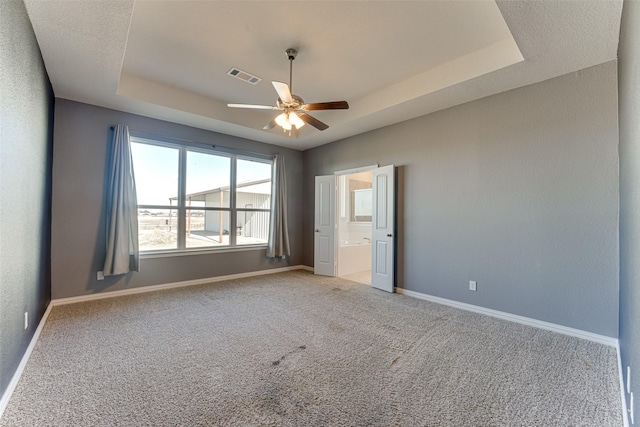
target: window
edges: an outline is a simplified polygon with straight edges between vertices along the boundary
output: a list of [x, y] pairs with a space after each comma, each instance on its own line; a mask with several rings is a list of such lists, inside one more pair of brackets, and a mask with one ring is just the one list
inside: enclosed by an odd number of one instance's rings
[[272, 160], [222, 152], [177, 144], [132, 137], [131, 141], [133, 162], [137, 190], [140, 251], [148, 252], [193, 250], [256, 245], [266, 245], [268, 239], [271, 201]]

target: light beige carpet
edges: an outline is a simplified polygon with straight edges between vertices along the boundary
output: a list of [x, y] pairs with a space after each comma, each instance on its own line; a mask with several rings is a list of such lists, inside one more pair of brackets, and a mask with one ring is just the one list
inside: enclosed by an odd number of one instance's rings
[[301, 271], [54, 307], [0, 426], [260, 426], [622, 426], [621, 409], [615, 349], [602, 345], [374, 289], [341, 279], [320, 277]]

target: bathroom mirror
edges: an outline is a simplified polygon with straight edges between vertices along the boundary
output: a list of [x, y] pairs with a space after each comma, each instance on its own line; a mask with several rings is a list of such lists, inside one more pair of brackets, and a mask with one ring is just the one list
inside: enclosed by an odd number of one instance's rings
[[361, 189], [359, 190], [354, 190], [352, 200], [352, 221], [359, 222], [372, 222], [372, 189]]
[[346, 219], [346, 222], [353, 223], [359, 223], [370, 224], [372, 220], [372, 183], [370, 179], [370, 172], [367, 178], [366, 173], [347, 176], [346, 179], [340, 181], [340, 194], [345, 195], [340, 198], [340, 217]]

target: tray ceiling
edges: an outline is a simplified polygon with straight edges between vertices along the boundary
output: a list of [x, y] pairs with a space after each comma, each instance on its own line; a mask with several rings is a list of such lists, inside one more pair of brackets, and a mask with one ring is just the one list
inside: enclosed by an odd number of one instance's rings
[[[616, 58], [622, 1], [467, 1], [380, 1], [376, 2], [274, 1], [44, 1], [26, 0], [26, 4], [56, 96], [302, 150], [500, 92], [578, 70]], [[323, 132], [306, 125], [297, 139], [286, 136], [281, 130], [264, 131], [261, 127], [274, 117], [274, 111], [229, 109], [227, 102], [275, 105], [277, 96], [271, 84], [272, 80], [289, 82], [289, 65], [284, 51], [291, 46], [300, 51], [293, 65], [293, 92], [308, 102], [348, 100], [350, 110], [313, 112], [314, 116], [331, 126]], [[254, 86], [226, 74], [233, 66], [263, 79]]]

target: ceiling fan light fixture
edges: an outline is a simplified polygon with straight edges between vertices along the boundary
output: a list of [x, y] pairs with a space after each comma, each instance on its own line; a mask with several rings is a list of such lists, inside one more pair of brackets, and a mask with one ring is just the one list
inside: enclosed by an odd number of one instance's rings
[[286, 112], [279, 114], [275, 119], [275, 122], [281, 127], [286, 130], [290, 130], [292, 129], [292, 125], [289, 121], [289, 120], [288, 116]]
[[275, 123], [286, 131], [290, 131], [294, 128], [299, 129], [303, 127], [306, 123], [293, 111], [285, 111], [279, 115], [274, 119]]
[[289, 123], [290, 123], [298, 129], [302, 128], [305, 124], [305, 122], [293, 111], [289, 113], [288, 118]]

